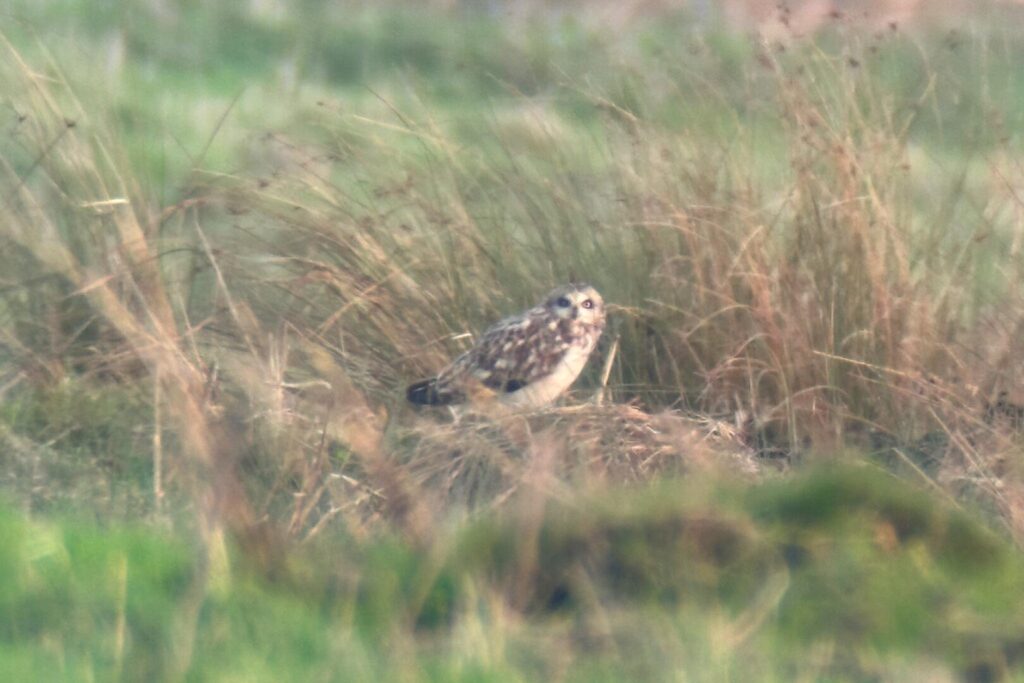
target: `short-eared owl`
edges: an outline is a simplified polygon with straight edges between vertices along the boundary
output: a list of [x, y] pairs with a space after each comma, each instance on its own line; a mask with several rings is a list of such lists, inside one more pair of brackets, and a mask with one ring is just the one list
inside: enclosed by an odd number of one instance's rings
[[536, 408], [552, 402], [576, 380], [604, 329], [605, 312], [603, 299], [593, 287], [585, 284], [571, 284], [552, 290], [540, 304], [520, 314], [503, 319], [485, 332], [474, 347], [460, 356], [436, 377], [413, 384], [407, 390], [407, 399], [415, 404], [448, 405], [492, 397], [511, 407]]

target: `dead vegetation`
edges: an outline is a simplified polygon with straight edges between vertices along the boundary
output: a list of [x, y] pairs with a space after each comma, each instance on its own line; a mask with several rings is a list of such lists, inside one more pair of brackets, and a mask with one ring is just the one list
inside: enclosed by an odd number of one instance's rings
[[[937, 210], [908, 132], [920, 114], [859, 65], [877, 45], [854, 40], [841, 56], [815, 49], [760, 47], [750, 89], [763, 94], [780, 155], [766, 174], [746, 167], [764, 140], [739, 117], [723, 128], [732, 145], [645, 121], [644, 109], [658, 103], [598, 90], [584, 92], [597, 116], [598, 141], [584, 146], [540, 104], [521, 108], [529, 128], [497, 118], [485, 149], [463, 145], [426, 107], [402, 112], [385, 103], [375, 119], [322, 105], [316, 115], [328, 135], [311, 143], [271, 134], [255, 145], [256, 172], [232, 177], [199, 174], [188, 198], [158, 207], [133, 182], [105, 128], [80, 108], [69, 85], [24, 63], [10, 47], [2, 76], [15, 111], [3, 157], [3, 374], [0, 385], [7, 396], [73, 381], [142, 387], [147, 400], [153, 516], [162, 517], [168, 490], [191, 503], [211, 544], [225, 526], [268, 563], [276, 537], [311, 538], [335, 521], [366, 534], [383, 522], [424, 544], [446, 516], [500, 507], [521, 494], [566, 499], [576, 492], [718, 470], [754, 477], [853, 446], [874, 452], [950, 500], [982, 502], [1019, 541], [1023, 536], [1018, 434], [1021, 409], [1010, 373], [1022, 324], [1021, 201], [1013, 188], [1021, 170], [1008, 155], [963, 170], [967, 182]], [[500, 421], [435, 419], [403, 408], [400, 387], [457, 354], [479, 326], [533, 299], [537, 290], [584, 274], [614, 303], [619, 355], [611, 369], [605, 406], [574, 399], [550, 412]], [[951, 225], [973, 192], [987, 193], [993, 207], [971, 225]], [[717, 86], [693, 79], [682, 84], [708, 99], [729, 100]], [[926, 107], [938, 86], [923, 83], [918, 104]], [[979, 297], [976, 282], [997, 282]], [[531, 154], [515, 153], [525, 134]], [[599, 366], [580, 385], [594, 387]]]

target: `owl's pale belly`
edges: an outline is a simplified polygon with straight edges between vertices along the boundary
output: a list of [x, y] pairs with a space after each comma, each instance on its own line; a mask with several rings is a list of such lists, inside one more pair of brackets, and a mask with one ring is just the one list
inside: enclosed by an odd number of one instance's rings
[[583, 346], [574, 346], [570, 348], [562, 359], [553, 369], [550, 374], [529, 384], [514, 392], [501, 396], [501, 402], [509, 406], [530, 408], [539, 407], [551, 403], [570, 387], [578, 377], [586, 363], [595, 344], [593, 342]]

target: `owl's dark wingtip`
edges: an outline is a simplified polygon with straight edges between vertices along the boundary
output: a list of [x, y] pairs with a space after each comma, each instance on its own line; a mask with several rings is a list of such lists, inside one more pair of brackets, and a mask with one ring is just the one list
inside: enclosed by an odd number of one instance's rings
[[406, 391], [406, 397], [409, 402], [418, 405], [448, 405], [460, 402], [461, 397], [458, 393], [448, 392], [438, 392], [436, 379], [428, 379], [413, 384], [408, 387]]
[[431, 379], [418, 382], [411, 385], [407, 388], [406, 395], [407, 400], [411, 403], [419, 405], [433, 405], [437, 403], [437, 394], [435, 386], [435, 380]]

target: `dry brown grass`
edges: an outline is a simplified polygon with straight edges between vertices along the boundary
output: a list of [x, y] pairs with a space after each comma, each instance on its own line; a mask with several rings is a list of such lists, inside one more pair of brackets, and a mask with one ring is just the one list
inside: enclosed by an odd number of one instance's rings
[[[77, 105], [67, 85], [35, 71], [9, 50], [3, 78], [20, 94], [16, 149], [3, 159], [5, 279], [18, 293], [4, 299], [3, 343], [18, 365], [3, 382], [47, 384], [72, 374], [99, 381], [152, 383], [155, 501], [169, 488], [186, 491], [210, 540], [224, 525], [270, 565], [276, 536], [309, 538], [337, 518], [366, 533], [385, 521], [422, 543], [446, 516], [470, 509], [499, 507], [523, 493], [550, 497], [717, 468], [757, 475], [767, 451], [811, 457], [855, 444], [886, 448], [930, 485], [958, 500], [973, 496], [992, 504], [1018, 539], [1023, 537], [1016, 426], [987, 412], [1004, 389], [1023, 319], [1019, 265], [1000, 261], [1001, 290], [981, 306], [969, 286], [989, 264], [972, 250], [988, 249], [982, 230], [949, 236], [931, 228], [921, 207], [906, 133], [915, 115], [849, 61], [806, 48], [800, 58], [765, 50], [758, 85], [773, 96], [789, 170], [768, 181], [745, 166], [744, 146], [755, 142], [741, 126], [733, 148], [655, 126], [598, 92], [587, 94], [604, 116], [598, 148], [586, 148], [531, 107], [529, 128], [497, 121], [490, 151], [467, 150], [427, 109], [368, 117], [324, 108], [320, 124], [333, 133], [312, 145], [270, 135], [265, 172], [256, 177], [210, 177], [194, 197], [160, 208], [132, 185], [113, 144]], [[551, 284], [573, 278], [591, 280], [614, 305], [621, 352], [611, 374], [609, 406], [577, 405], [503, 422], [465, 420], [452, 424], [411, 413], [401, 406], [401, 387], [459, 353], [482, 325], [527, 303]], [[995, 159], [982, 171], [993, 188], [1016, 171], [1011, 161]], [[1021, 223], [992, 221], [989, 227], [1019, 249]], [[1017, 216], [1021, 202], [1011, 191], [995, 199]], [[923, 442], [934, 465], [907, 454]], [[514, 153], [524, 135], [534, 144], [530, 156]], [[1016, 399], [1006, 398], [1001, 414], [1018, 410]], [[705, 83], [706, 97], [722, 95]]]

